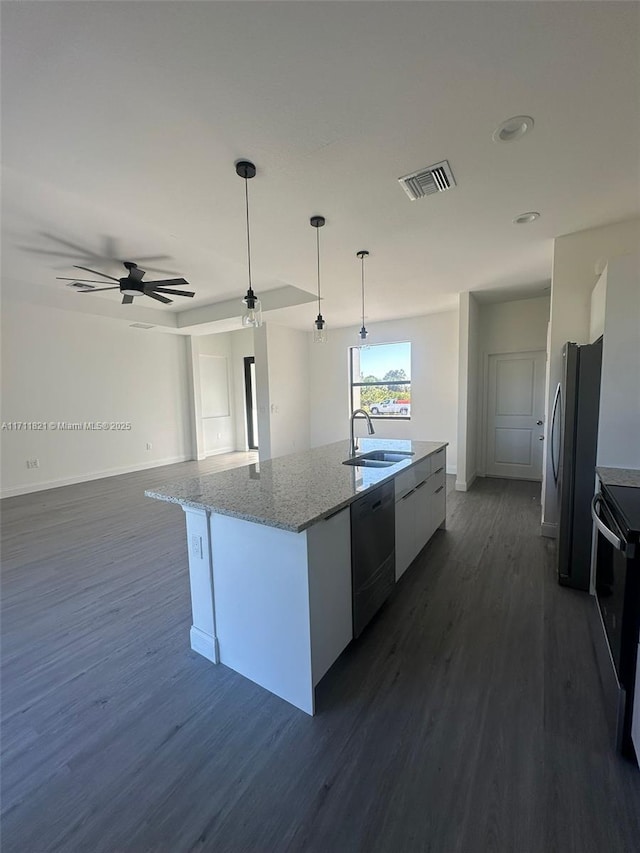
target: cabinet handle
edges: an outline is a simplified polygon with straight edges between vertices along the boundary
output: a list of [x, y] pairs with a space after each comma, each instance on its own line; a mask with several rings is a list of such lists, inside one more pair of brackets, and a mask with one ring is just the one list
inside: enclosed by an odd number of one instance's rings
[[382, 504], [382, 500], [380, 499], [372, 505], [372, 511], [374, 511], [378, 509]]
[[435, 490], [434, 494], [436, 494], [440, 492], [445, 487], [442, 485], [437, 489]]
[[434, 473], [437, 474], [444, 470], [444, 466], [439, 467]]
[[401, 498], [401, 500], [404, 500], [408, 498], [416, 489], [414, 488]]
[[419, 484], [414, 490], [414, 491], [421, 488], [426, 484], [427, 480], [425, 480]]

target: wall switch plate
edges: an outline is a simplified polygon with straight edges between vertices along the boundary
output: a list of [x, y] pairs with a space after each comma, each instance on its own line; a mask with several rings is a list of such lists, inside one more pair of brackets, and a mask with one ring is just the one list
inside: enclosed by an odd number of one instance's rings
[[147, 442], [146, 445], [146, 450], [148, 451], [152, 449], [152, 444], [151, 442]]
[[202, 543], [202, 537], [197, 534], [192, 534], [191, 539], [191, 547], [192, 555], [198, 559], [202, 559], [203, 554]]
[[40, 463], [38, 458], [32, 458], [26, 460], [26, 465], [28, 469], [40, 468]]

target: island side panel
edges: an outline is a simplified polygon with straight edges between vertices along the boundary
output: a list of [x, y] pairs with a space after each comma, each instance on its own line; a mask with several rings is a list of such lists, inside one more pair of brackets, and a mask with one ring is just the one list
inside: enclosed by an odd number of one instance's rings
[[309, 714], [314, 714], [314, 694], [312, 677], [307, 549], [307, 536], [305, 532], [299, 534], [213, 513], [210, 522], [215, 592], [216, 626], [221, 662]]
[[314, 687], [353, 638], [352, 597], [350, 506], [314, 525], [307, 532], [311, 634], [311, 644], [313, 680]]
[[219, 662], [216, 632], [214, 594], [212, 574], [209, 523], [209, 514], [205, 509], [201, 510], [183, 506], [186, 518], [189, 571], [192, 611], [192, 626], [190, 632], [190, 643], [193, 650], [215, 663]]

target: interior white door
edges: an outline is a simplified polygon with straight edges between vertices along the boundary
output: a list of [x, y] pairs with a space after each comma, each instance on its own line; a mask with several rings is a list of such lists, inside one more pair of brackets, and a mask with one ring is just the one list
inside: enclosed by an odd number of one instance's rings
[[498, 354], [489, 356], [487, 393], [486, 470], [488, 476], [533, 480], [541, 480], [544, 441], [540, 439], [543, 434], [545, 371], [545, 351]]

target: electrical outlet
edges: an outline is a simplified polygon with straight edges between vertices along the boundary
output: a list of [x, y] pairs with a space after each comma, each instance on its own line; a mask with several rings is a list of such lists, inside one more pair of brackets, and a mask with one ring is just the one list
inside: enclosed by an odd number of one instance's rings
[[26, 460], [26, 465], [28, 469], [32, 469], [39, 468], [40, 466], [40, 462], [38, 458], [32, 458]]
[[146, 450], [149, 451], [152, 449], [152, 444], [151, 442], [147, 442], [146, 445]]
[[219, 441], [222, 437], [222, 434], [221, 433], [217, 433], [217, 438]]

